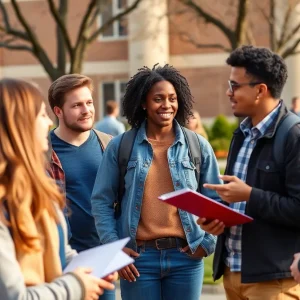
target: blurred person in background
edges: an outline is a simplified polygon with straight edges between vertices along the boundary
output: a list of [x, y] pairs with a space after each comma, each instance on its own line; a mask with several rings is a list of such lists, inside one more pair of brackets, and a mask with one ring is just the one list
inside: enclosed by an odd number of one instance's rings
[[96, 129], [110, 135], [115, 136], [116, 136], [125, 132], [125, 127], [123, 123], [117, 120], [117, 118], [119, 115], [120, 111], [119, 106], [117, 102], [112, 100], [110, 100], [106, 102], [106, 115], [103, 120], [96, 123], [95, 125], [95, 129]]
[[292, 103], [291, 112], [292, 112], [298, 116], [300, 117], [300, 98], [298, 97], [293, 97], [292, 99]]
[[202, 136], [206, 139], [208, 139], [208, 137], [204, 127], [202, 123], [200, 115], [197, 111], [193, 110], [192, 111], [192, 115], [187, 121], [185, 124], [185, 127], [193, 131]]
[[[64, 216], [62, 212], [65, 202], [54, 181], [47, 176], [46, 169], [45, 153], [48, 149], [48, 129], [53, 124], [48, 116], [42, 95], [36, 87], [25, 81], [10, 79], [2, 79], [0, 83], [0, 232], [0, 300], [7, 300], [58, 300], [84, 300], [98, 299], [99, 295], [103, 294], [103, 289], [114, 289], [114, 284], [90, 275], [92, 270], [85, 268], [79, 268], [72, 272], [63, 275], [63, 270], [72, 258], [78, 254], [69, 247], [67, 240], [67, 230]], [[106, 280], [113, 280], [114, 276], [110, 275]]]

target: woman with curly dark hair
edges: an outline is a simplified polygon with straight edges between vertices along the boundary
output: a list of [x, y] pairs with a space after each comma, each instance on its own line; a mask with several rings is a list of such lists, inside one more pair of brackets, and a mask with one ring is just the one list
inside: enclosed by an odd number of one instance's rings
[[[167, 204], [157, 199], [159, 195], [187, 187], [196, 191], [198, 184], [194, 171], [195, 167], [189, 156], [189, 149], [181, 126], [191, 115], [193, 100], [187, 80], [174, 68], [168, 65], [161, 67], [155, 65], [152, 69], [144, 67], [128, 82], [123, 102], [123, 111], [129, 122], [137, 131], [125, 177], [125, 190], [122, 200], [121, 216], [116, 220], [114, 216], [114, 203], [118, 196], [119, 179], [118, 151], [122, 136], [118, 136], [111, 141], [104, 155], [102, 164], [98, 172], [92, 197], [92, 210], [95, 217], [97, 229], [102, 243], [107, 243], [127, 236], [131, 239], [124, 251], [135, 258], [135, 263], [120, 270], [122, 299], [127, 300], [141, 299], [146, 300], [173, 299], [199, 299], [201, 293], [203, 276], [203, 257], [212, 254], [215, 246], [215, 237], [206, 233], [197, 225], [195, 216]], [[200, 191], [207, 196], [217, 199], [217, 194], [202, 187], [203, 182], [219, 182], [219, 170], [214, 154], [208, 142], [198, 134], [202, 158], [200, 181]]]

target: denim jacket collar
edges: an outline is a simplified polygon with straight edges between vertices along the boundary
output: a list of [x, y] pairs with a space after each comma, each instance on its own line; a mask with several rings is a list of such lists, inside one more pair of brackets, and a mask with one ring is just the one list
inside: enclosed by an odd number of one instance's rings
[[[175, 139], [174, 144], [178, 143], [184, 144], [185, 142], [184, 134], [183, 133], [179, 124], [175, 119], [173, 122], [173, 126], [175, 133]], [[140, 144], [146, 141], [148, 142], [147, 134], [146, 133], [146, 129], [147, 121], [145, 120], [141, 125], [139, 129], [138, 130], [137, 136], [136, 138], [138, 143]]]

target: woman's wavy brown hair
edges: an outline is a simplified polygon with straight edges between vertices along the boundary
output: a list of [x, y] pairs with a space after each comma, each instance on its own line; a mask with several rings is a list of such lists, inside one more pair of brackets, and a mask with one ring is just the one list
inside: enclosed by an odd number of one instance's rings
[[[13, 79], [4, 79], [0, 81], [0, 200], [1, 218], [5, 223], [8, 218], [8, 224], [12, 230], [14, 241], [17, 245], [22, 247], [27, 251], [35, 250], [36, 240], [40, 238], [39, 236], [34, 236], [24, 228], [24, 221], [22, 213], [23, 209], [30, 208], [34, 220], [38, 222], [43, 210], [47, 210], [50, 216], [58, 222], [58, 218], [54, 205], [55, 201], [62, 209], [64, 204], [63, 198], [58, 189], [54, 181], [47, 176], [46, 169], [46, 162], [45, 157], [35, 136], [36, 132], [36, 119], [44, 99], [40, 91], [33, 85], [25, 81]], [[9, 218], [5, 216], [8, 212]]]

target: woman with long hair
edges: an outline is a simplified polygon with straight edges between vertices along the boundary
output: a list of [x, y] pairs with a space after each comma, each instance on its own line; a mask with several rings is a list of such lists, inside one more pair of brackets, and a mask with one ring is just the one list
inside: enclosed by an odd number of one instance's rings
[[[130, 125], [137, 131], [125, 177], [125, 189], [121, 204], [121, 214], [118, 219], [114, 219], [114, 202], [118, 199], [119, 177], [118, 153], [122, 135], [112, 139], [105, 152], [96, 179], [91, 202], [98, 232], [102, 243], [107, 243], [127, 236], [131, 238], [124, 251], [135, 258], [135, 262], [119, 271], [121, 279], [121, 292], [123, 300], [177, 300], [181, 299], [198, 300], [200, 296], [203, 278], [203, 258], [214, 251], [216, 238], [206, 233], [197, 225], [195, 216], [158, 200], [159, 195], [184, 188], [197, 190], [198, 184], [195, 173], [195, 166], [189, 154], [189, 149], [182, 127], [191, 115], [193, 100], [187, 80], [173, 67], [167, 65], [163, 67], [155, 66], [151, 69], [144, 67], [128, 82], [123, 101], [123, 111]], [[197, 135], [201, 152], [201, 160], [199, 190], [208, 197], [218, 199], [218, 194], [202, 187], [204, 182], [220, 182], [218, 165], [210, 144], [202, 136]]]
[[[62, 211], [64, 204], [64, 200], [54, 181], [47, 176], [46, 169], [45, 153], [48, 149], [48, 129], [53, 123], [46, 113], [46, 109], [41, 92], [32, 84], [21, 80], [9, 79], [2, 79], [0, 84], [0, 227], [0, 300], [6, 300], [24, 299], [65, 300], [98, 299], [104, 288], [109, 289], [114, 288], [111, 282], [94, 277], [90, 274], [92, 270], [85, 268], [78, 268], [73, 272], [63, 275], [62, 270], [76, 254], [67, 244], [65, 220]], [[113, 280], [111, 275], [107, 280]]]

